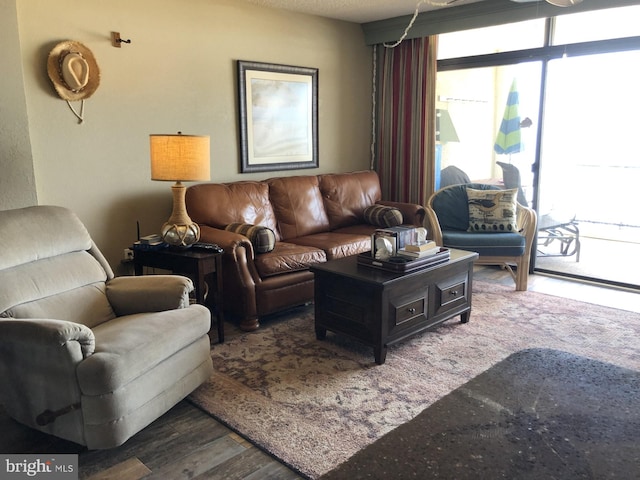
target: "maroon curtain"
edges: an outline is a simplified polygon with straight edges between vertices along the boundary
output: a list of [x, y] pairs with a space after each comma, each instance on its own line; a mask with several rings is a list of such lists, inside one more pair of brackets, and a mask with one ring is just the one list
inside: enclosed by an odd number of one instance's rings
[[424, 205], [428, 197], [433, 191], [433, 166], [435, 138], [435, 62], [435, 36], [402, 41], [395, 49], [377, 45], [375, 99], [376, 103], [375, 122], [374, 158], [375, 168], [381, 179], [383, 198], [396, 201], [417, 203]]

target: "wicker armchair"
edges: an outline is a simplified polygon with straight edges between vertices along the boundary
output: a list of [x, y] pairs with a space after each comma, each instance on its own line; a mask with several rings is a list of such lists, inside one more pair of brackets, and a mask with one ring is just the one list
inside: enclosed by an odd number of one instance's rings
[[432, 195], [427, 202], [425, 219], [430, 238], [441, 246], [477, 252], [479, 256], [475, 263], [482, 265], [501, 265], [509, 271], [515, 281], [517, 291], [527, 290], [531, 250], [536, 231], [537, 218], [535, 211], [518, 203], [516, 211], [517, 232], [509, 233], [477, 233], [468, 231], [469, 219], [467, 187], [479, 190], [500, 190], [497, 186], [470, 183], [459, 185], [452, 185], [439, 190]]

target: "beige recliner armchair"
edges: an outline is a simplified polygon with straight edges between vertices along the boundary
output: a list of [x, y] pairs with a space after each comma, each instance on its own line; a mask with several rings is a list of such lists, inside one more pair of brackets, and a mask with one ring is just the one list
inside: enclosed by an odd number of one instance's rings
[[0, 212], [0, 385], [0, 401], [9, 415], [18, 421], [38, 430], [96, 449], [118, 446], [163, 414], [208, 378], [212, 372], [209, 344], [210, 312], [202, 305], [190, 305], [188, 296], [193, 287], [189, 279], [177, 276], [114, 277], [112, 270], [79, 219], [70, 211], [60, 207], [38, 206]]

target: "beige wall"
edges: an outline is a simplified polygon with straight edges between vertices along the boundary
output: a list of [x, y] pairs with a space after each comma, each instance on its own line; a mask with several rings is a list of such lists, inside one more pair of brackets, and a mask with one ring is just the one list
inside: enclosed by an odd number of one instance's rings
[[35, 182], [31, 153], [25, 95], [23, 79], [15, 0], [0, 0], [0, 166], [0, 209], [20, 208], [37, 204]]
[[[267, 178], [271, 176], [338, 172], [369, 168], [371, 79], [371, 56], [359, 25], [259, 7], [239, 0], [118, 0], [104, 1], [68, 0], [15, 0], [27, 107], [29, 138], [24, 138], [32, 147], [38, 203], [64, 205], [76, 211], [114, 267], [120, 261], [122, 250], [135, 240], [136, 220], [140, 221], [142, 235], [154, 233], [171, 212], [170, 183], [150, 181], [149, 171], [148, 134], [153, 133], [187, 133], [211, 135], [212, 182]], [[319, 68], [319, 169], [240, 175], [239, 160], [236, 63], [239, 59]], [[55, 95], [45, 71], [47, 53], [57, 42], [68, 39], [80, 41], [92, 50], [101, 69], [101, 85], [85, 104], [85, 124], [79, 125], [64, 101]], [[133, 42], [118, 49], [111, 46], [109, 36], [113, 29]]]

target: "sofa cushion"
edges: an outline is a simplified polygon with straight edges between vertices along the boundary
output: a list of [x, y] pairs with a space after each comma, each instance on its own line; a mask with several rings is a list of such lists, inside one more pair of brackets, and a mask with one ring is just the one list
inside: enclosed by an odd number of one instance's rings
[[307, 270], [310, 264], [326, 262], [327, 258], [325, 252], [320, 249], [309, 246], [295, 244], [287, 242], [277, 242], [275, 248], [270, 252], [255, 257], [254, 262], [260, 276], [262, 278], [299, 271]]
[[374, 232], [380, 228], [374, 225], [363, 223], [354, 225], [340, 228], [332, 231], [332, 233], [336, 233], [353, 234], [362, 236], [364, 235], [370, 237]]
[[282, 241], [297, 237], [312, 234], [329, 230], [329, 221], [326, 214], [321, 193], [319, 188], [317, 176], [296, 176], [292, 177], [283, 177], [268, 179], [269, 191], [269, 196], [275, 215], [278, 220], [278, 228]]
[[364, 222], [363, 214], [365, 209], [381, 199], [381, 190], [378, 176], [375, 171], [358, 171], [349, 173], [335, 174], [324, 174], [319, 176], [319, 186], [329, 221], [331, 230]]
[[379, 205], [371, 205], [365, 209], [363, 215], [366, 222], [370, 224], [386, 228], [401, 225], [403, 222], [403, 217], [401, 211], [397, 208]]
[[249, 181], [240, 181], [230, 183], [220, 184], [210, 183], [193, 185], [188, 188], [186, 194], [186, 203], [188, 214], [195, 223], [221, 229], [232, 223], [243, 223], [263, 226], [269, 228], [277, 234], [277, 224], [275, 214], [269, 199], [269, 187], [265, 182]]
[[259, 225], [255, 225], [243, 223], [233, 223], [226, 226], [225, 230], [241, 234], [247, 237], [252, 244], [255, 252], [258, 253], [266, 253], [271, 251], [275, 248], [276, 238], [274, 232], [269, 228]]
[[517, 189], [513, 189], [492, 191], [467, 188], [468, 205], [469, 213], [469, 224], [468, 231], [482, 233], [506, 233], [517, 232], [516, 201]]
[[371, 250], [371, 235], [365, 235], [329, 232], [325, 232], [292, 239], [290, 241], [299, 245], [304, 245], [320, 249], [325, 252], [327, 260], [331, 260], [361, 253]]
[[443, 231], [443, 245], [446, 247], [477, 252], [482, 256], [519, 256], [524, 253], [526, 245], [526, 238], [518, 233], [478, 233], [454, 231]]

